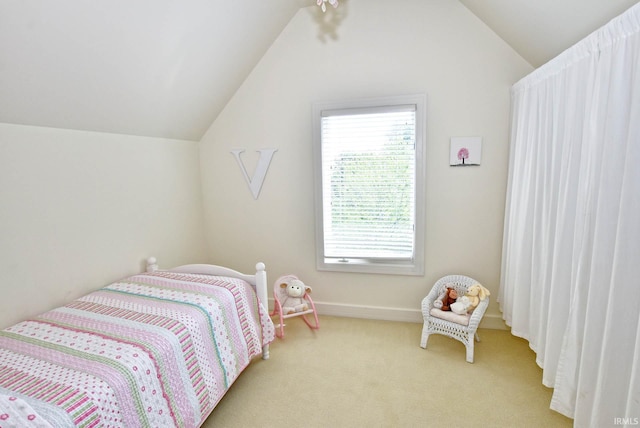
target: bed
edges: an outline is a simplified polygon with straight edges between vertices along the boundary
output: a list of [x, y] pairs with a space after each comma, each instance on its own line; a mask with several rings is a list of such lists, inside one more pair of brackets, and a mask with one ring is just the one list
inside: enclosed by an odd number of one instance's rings
[[0, 426], [35, 427], [197, 427], [201, 425], [236, 379], [255, 357], [269, 358], [269, 343], [274, 339], [275, 329], [267, 311], [267, 278], [264, 264], [258, 262], [255, 274], [244, 274], [219, 266], [199, 264], [181, 266], [170, 270], [159, 270], [155, 258], [149, 258], [146, 272], [120, 280], [65, 305], [0, 331]]

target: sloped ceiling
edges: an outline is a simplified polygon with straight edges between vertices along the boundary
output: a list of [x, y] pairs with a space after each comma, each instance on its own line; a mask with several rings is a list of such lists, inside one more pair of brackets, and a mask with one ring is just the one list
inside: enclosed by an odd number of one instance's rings
[[463, 4], [483, 21], [525, 59], [536, 68], [542, 65], [625, 11], [639, 1], [636, 0], [459, 0]]
[[203, 134], [260, 58], [300, 7], [298, 0], [132, 0], [0, 0], [0, 122], [180, 139], [199, 140]]
[[[134, 0], [89, 1], [83, 0], [0, 0], [0, 122], [189, 140], [199, 140], [245, 78], [300, 7], [313, 6], [316, 0]], [[459, 0], [536, 68], [601, 26], [637, 2], [628, 0]]]

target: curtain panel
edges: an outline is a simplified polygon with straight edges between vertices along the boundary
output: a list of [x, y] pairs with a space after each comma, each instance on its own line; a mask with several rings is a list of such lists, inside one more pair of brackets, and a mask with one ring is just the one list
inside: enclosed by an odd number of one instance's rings
[[512, 91], [510, 158], [506, 204], [501, 283], [498, 299], [505, 320], [514, 335], [527, 339], [543, 372], [543, 384], [554, 389], [551, 408], [571, 418], [579, 427], [634, 426], [640, 423], [640, 3], [514, 85]]

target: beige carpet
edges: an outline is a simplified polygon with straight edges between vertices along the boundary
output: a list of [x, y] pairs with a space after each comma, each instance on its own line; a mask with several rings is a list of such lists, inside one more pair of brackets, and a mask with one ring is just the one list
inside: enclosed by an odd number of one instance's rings
[[507, 331], [479, 329], [481, 343], [476, 343], [475, 362], [471, 364], [465, 361], [465, 348], [461, 343], [444, 336], [432, 335], [426, 350], [419, 347], [422, 324], [330, 317], [320, 317], [320, 330], [312, 331], [298, 318], [289, 319], [285, 328], [285, 340], [278, 339], [271, 345], [271, 360], [256, 359], [238, 379], [203, 426], [207, 428], [267, 427], [493, 427], [571, 427], [573, 421], [549, 409], [552, 391], [541, 384], [541, 370], [534, 362], [535, 355], [524, 340], [514, 337]]

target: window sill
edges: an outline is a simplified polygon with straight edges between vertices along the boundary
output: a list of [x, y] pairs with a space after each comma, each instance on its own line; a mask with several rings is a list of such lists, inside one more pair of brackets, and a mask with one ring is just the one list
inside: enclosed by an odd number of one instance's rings
[[384, 261], [376, 262], [364, 259], [350, 259], [346, 262], [333, 259], [325, 259], [317, 261], [317, 270], [322, 271], [344, 272], [359, 273], [382, 274], [399, 275], [407, 275], [420, 276], [424, 275], [424, 266], [419, 265], [412, 261], [393, 262], [389, 261]]

